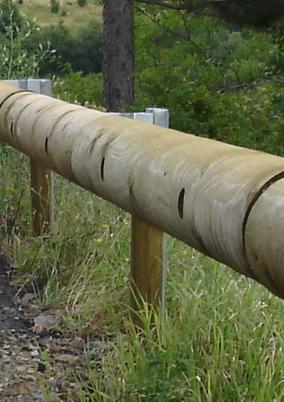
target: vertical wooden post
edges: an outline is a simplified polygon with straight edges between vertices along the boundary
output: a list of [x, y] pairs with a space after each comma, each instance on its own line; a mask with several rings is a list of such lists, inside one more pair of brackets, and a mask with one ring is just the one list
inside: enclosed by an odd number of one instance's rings
[[163, 302], [164, 292], [164, 280], [165, 274], [164, 270], [163, 241], [163, 232], [137, 217], [132, 215], [131, 232], [131, 289], [132, 293], [131, 298], [131, 305], [133, 309], [133, 316], [134, 322], [137, 322], [137, 314], [145, 301], [151, 308], [156, 309]]
[[[52, 172], [33, 159], [30, 160], [31, 184], [31, 192], [32, 214], [32, 228], [34, 236], [39, 236], [48, 233], [50, 230], [53, 218], [53, 187]], [[51, 96], [52, 92], [51, 81], [46, 79], [27, 79], [27, 89], [44, 95]]]
[[44, 167], [39, 163], [31, 158], [30, 166], [31, 168], [31, 192], [32, 214], [32, 228], [34, 236], [39, 236], [49, 232], [51, 226], [52, 220], [52, 213], [53, 209], [52, 202], [52, 178], [50, 170]]
[[[132, 216], [131, 229], [131, 297], [132, 317], [135, 324], [140, 324], [138, 313], [143, 305], [143, 303], [147, 303], [151, 310], [156, 310], [159, 306], [163, 307], [165, 303], [165, 293], [166, 269], [164, 247], [164, 234], [160, 230], [135, 216]], [[150, 109], [145, 113], [135, 113], [133, 118], [155, 124], [155, 109]], [[168, 118], [156, 123], [157, 125], [168, 126]], [[168, 115], [168, 110], [163, 112]]]
[[[32, 214], [32, 223], [33, 235], [38, 236], [47, 233], [50, 229], [53, 218], [53, 187], [52, 172], [48, 169], [44, 167], [39, 163], [31, 159], [30, 163], [31, 179], [31, 192]], [[36, 92], [44, 95], [51, 96], [52, 94], [52, 87], [50, 79], [24, 79], [20, 80], [7, 80], [5, 81], [19, 88]]]

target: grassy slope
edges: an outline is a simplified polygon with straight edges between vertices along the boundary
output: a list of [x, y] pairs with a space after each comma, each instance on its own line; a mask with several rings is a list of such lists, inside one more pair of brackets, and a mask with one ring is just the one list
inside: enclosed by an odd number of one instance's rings
[[[102, 7], [94, 0], [88, 0], [86, 7], [79, 7], [76, 0], [61, 0], [61, 8], [58, 14], [51, 13], [49, 0], [25, 0], [23, 5], [20, 8], [25, 15], [31, 18], [35, 18], [40, 26], [46, 26], [52, 24], [56, 24], [61, 21], [69, 27], [72, 32], [75, 32], [82, 27], [86, 26], [90, 20], [96, 18], [101, 19]], [[62, 16], [62, 11], [66, 11], [66, 16]]]

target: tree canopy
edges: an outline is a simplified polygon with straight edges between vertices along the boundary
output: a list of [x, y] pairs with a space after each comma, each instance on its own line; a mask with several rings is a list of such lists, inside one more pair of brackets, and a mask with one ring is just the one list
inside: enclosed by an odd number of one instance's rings
[[258, 28], [264, 28], [279, 20], [283, 17], [284, 9], [284, 0], [248, 0], [181, 0], [177, 1], [169, 0], [136, 0], [137, 2], [151, 5], [155, 5], [164, 8], [179, 10], [183, 10], [190, 13], [197, 11], [215, 9], [221, 17], [232, 23], [236, 24], [252, 26]]

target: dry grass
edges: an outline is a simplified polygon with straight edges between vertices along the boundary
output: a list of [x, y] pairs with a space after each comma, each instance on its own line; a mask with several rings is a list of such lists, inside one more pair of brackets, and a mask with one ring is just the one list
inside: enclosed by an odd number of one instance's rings
[[24, 0], [24, 5], [20, 6], [23, 13], [30, 18], [35, 18], [40, 26], [46, 26], [52, 24], [56, 24], [61, 21], [70, 28], [71, 32], [75, 32], [82, 27], [87, 25], [89, 21], [95, 18], [99, 20], [101, 19], [102, 11], [102, 6], [95, 0], [88, 0], [86, 7], [79, 7], [76, 0], [61, 0], [61, 6], [59, 11], [57, 14], [51, 13], [49, 0]]

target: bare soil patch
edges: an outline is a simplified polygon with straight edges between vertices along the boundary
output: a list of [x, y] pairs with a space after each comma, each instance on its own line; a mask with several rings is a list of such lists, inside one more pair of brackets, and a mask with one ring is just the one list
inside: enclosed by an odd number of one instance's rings
[[47, 310], [36, 304], [33, 295], [29, 293], [23, 295], [19, 298], [20, 302], [16, 304], [14, 300], [18, 289], [11, 279], [10, 274], [10, 267], [6, 258], [0, 253], [0, 398], [1, 402], [18, 401], [30, 402], [37, 401], [55, 401], [78, 400], [78, 378], [84, 378], [85, 362], [88, 361], [88, 368], [92, 362], [96, 366], [107, 346], [108, 340], [101, 337], [94, 338], [87, 343], [80, 337], [73, 334], [69, 336], [64, 335], [57, 330], [61, 315], [58, 311]]

